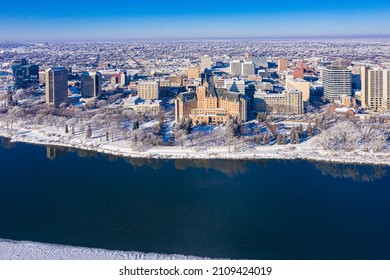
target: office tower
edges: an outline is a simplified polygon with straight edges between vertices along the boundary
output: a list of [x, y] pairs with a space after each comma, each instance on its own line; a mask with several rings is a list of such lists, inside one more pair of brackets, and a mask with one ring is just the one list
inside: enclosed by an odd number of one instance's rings
[[142, 99], [146, 100], [159, 99], [160, 95], [160, 86], [158, 81], [140, 81], [137, 87], [139, 97]]
[[255, 65], [255, 68], [268, 68], [268, 61], [266, 57], [253, 57], [252, 60]]
[[123, 86], [127, 85], [127, 72], [125, 71], [121, 71], [118, 73], [116, 73], [112, 75], [111, 79], [111, 83], [115, 84], [119, 84]]
[[85, 98], [96, 98], [100, 96], [101, 92], [102, 80], [101, 73], [97, 72], [84, 72], [82, 76], [81, 83], [82, 96]]
[[23, 88], [27, 88], [31, 86], [38, 85], [39, 77], [39, 67], [36, 65], [30, 64], [29, 65], [27, 60], [25, 59], [21, 59], [19, 60], [15, 60], [12, 65], [13, 74], [14, 80], [14, 87], [17, 89]]
[[239, 60], [234, 60], [230, 62], [230, 74], [235, 75], [241, 75], [241, 61]]
[[244, 76], [254, 75], [255, 73], [255, 67], [252, 61], [248, 61], [241, 64], [241, 75]]
[[302, 97], [304, 102], [308, 102], [310, 97], [310, 82], [300, 78], [287, 77], [286, 80], [286, 89], [288, 90], [292, 89], [296, 89], [302, 92]]
[[368, 67], [361, 67], [361, 84], [362, 106], [376, 111], [379, 110], [390, 110], [390, 69], [378, 69], [380, 68], [371, 69]]
[[39, 70], [39, 83], [40, 85], [44, 85], [45, 83], [46, 75], [46, 71], [44, 69], [40, 69], [42, 70]]
[[159, 82], [159, 92], [160, 98], [167, 97], [169, 97], [171, 94], [171, 81], [168, 79], [160, 79]]
[[361, 85], [362, 87], [361, 82], [362, 82], [361, 78], [361, 74], [359, 73], [360, 74], [354, 73], [352, 73], [352, 80], [351, 78], [352, 84], [352, 89], [355, 90], [361, 90]]
[[63, 67], [56, 67], [54, 68], [50, 68], [46, 70], [46, 103], [50, 105], [54, 105], [55, 107], [59, 107], [61, 103], [67, 102], [68, 94], [68, 70]]
[[352, 75], [351, 71], [341, 66], [329, 66], [323, 70], [323, 75], [324, 95], [327, 99], [332, 100], [336, 100], [334, 99], [340, 100], [341, 96], [346, 95], [350, 96], [352, 92]]
[[199, 74], [199, 67], [197, 66], [190, 66], [192, 67], [188, 67], [187, 73], [188, 79], [198, 79], [200, 77]]
[[125, 71], [121, 71], [120, 74], [120, 84], [124, 86], [128, 84], [127, 81], [127, 72]]
[[245, 82], [244, 80], [230, 79], [224, 79], [224, 86], [222, 86], [228, 90], [228, 91], [233, 92], [239, 93], [243, 95], [245, 95]]
[[278, 68], [279, 72], [286, 71], [288, 68], [288, 62], [286, 58], [279, 58], [278, 61]]
[[206, 69], [211, 69], [212, 63], [211, 57], [210, 57], [207, 55], [201, 57], [200, 70], [203, 71]]

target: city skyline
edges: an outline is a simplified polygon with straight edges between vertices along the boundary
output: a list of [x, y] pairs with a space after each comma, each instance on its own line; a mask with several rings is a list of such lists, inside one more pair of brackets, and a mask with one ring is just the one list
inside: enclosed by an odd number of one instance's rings
[[369, 2], [359, 1], [347, 1], [339, 2], [334, 0], [315, 3], [305, 0], [298, 4], [293, 2], [279, 1], [277, 5], [246, 0], [239, 3], [234, 3], [223, 1], [214, 1], [210, 4], [185, 5], [181, 2], [175, 0], [163, 4], [157, 1], [130, 3], [126, 2], [115, 5], [109, 5], [103, 6], [91, 1], [84, 1], [75, 5], [66, 6], [44, 0], [37, 5], [23, 0], [17, 4], [10, 2], [3, 3], [0, 13], [0, 41], [16, 41], [20, 42], [43, 41], [67, 41], [153, 39], [230, 38], [283, 37], [296, 37], [309, 36], [320, 37], [333, 36], [390, 35], [386, 27], [390, 25], [390, 20], [387, 15], [390, 11], [390, 4], [382, 0], [374, 0]]

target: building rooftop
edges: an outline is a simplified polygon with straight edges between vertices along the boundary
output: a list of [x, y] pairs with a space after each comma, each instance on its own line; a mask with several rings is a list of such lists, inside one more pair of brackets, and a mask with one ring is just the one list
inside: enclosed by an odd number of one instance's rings
[[53, 71], [68, 71], [68, 69], [64, 67], [55, 67], [51, 68]]

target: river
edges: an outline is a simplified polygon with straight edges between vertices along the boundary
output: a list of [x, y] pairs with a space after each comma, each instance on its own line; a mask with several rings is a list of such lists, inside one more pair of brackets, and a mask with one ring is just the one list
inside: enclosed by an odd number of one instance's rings
[[116, 250], [192, 255], [202, 257], [244, 259], [390, 259], [390, 185], [389, 168], [381, 166], [341, 165], [303, 161], [288, 161], [264, 160], [259, 161], [126, 159], [89, 152], [19, 143], [13, 144], [0, 137], [0, 238]]

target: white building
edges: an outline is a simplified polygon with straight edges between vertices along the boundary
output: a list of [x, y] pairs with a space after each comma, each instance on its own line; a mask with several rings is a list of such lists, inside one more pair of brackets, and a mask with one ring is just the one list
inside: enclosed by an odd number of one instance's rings
[[212, 60], [210, 56], [206, 55], [201, 57], [200, 70], [203, 71], [206, 69], [211, 69], [212, 64]]
[[224, 89], [225, 87], [228, 91], [233, 92], [239, 93], [243, 95], [245, 95], [245, 82], [244, 80], [232, 79], [225, 79], [224, 82]]
[[161, 109], [162, 101], [160, 100], [143, 100], [138, 96], [131, 96], [126, 99], [123, 100], [123, 106], [124, 108], [128, 108], [140, 113], [150, 112], [151, 111], [157, 112]]
[[241, 64], [241, 75], [243, 76], [247, 76], [254, 75], [255, 73], [255, 66], [253, 62], [251, 61], [247, 61]]
[[346, 95], [351, 96], [352, 92], [352, 74], [351, 70], [349, 70], [341, 66], [330, 66], [324, 69], [323, 68], [322, 76], [324, 88], [324, 95], [327, 99], [332, 100], [340, 100], [341, 96]]
[[241, 61], [239, 60], [234, 60], [230, 62], [230, 74], [235, 75], [241, 75]]

